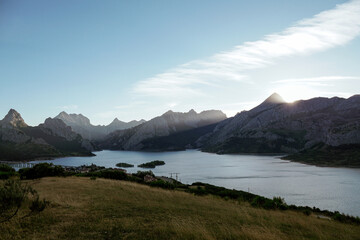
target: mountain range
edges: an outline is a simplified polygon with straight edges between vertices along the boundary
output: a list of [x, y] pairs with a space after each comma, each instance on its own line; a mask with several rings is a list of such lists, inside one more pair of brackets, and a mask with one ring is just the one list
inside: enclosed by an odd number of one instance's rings
[[[360, 95], [355, 95], [347, 99], [335, 97], [331, 98], [316, 98], [288, 103], [284, 101], [280, 95], [274, 93], [258, 106], [248, 111], [243, 111], [228, 119], [225, 114], [217, 110], [211, 110], [198, 113], [193, 110], [184, 113], [169, 111], [148, 121], [141, 120], [125, 123], [116, 119], [110, 124], [106, 126], [93, 126], [88, 118], [80, 114], [69, 114], [62, 112], [54, 118], [49, 118], [42, 124], [36, 127], [29, 127], [17, 112], [12, 109], [0, 123], [0, 159], [13, 148], [19, 148], [24, 145], [30, 145], [42, 150], [63, 155], [88, 153], [97, 149], [126, 150], [157, 151], [182, 150], [192, 148], [197, 148], [203, 151], [221, 154], [232, 153], [285, 153], [290, 154], [285, 158], [313, 164], [326, 165], [330, 162], [334, 166], [360, 166]], [[46, 156], [39, 151], [40, 156]]]
[[96, 126], [91, 124], [89, 119], [81, 114], [69, 114], [63, 111], [54, 118], [60, 119], [68, 126], [70, 126], [75, 132], [79, 134], [84, 138], [90, 140], [99, 140], [103, 138], [108, 134], [114, 131], [119, 130], [130, 128], [141, 124], [145, 122], [143, 119], [139, 121], [134, 120], [129, 122], [125, 122], [121, 121], [116, 118], [108, 125], [98, 125]]
[[96, 147], [90, 142], [84, 139], [78, 134], [72, 131], [71, 127], [67, 126], [62, 120], [49, 118], [45, 120], [45, 122], [35, 127], [28, 126], [19, 113], [12, 108], [0, 123], [0, 160], [10, 161], [15, 160], [29, 160], [41, 158], [46, 158], [66, 156], [93, 156], [92, 151], [96, 150]]
[[[198, 113], [192, 109], [188, 112], [184, 113], [169, 111], [158, 117], [153, 118], [149, 121], [129, 129], [116, 131], [108, 135], [100, 144], [101, 148], [116, 150], [159, 150], [149, 147], [148, 140], [170, 135], [194, 129], [196, 129], [216, 123], [226, 119], [226, 115], [222, 112], [217, 110], [211, 110]], [[167, 150], [177, 149], [171, 147]]]
[[336, 97], [332, 98], [315, 98], [307, 100], [302, 100], [291, 103], [287, 103], [277, 94], [273, 94], [261, 104], [249, 111], [244, 111], [218, 124], [212, 133], [198, 140], [198, 146], [200, 146], [205, 150], [212, 152], [224, 153], [245, 152], [277, 152], [294, 153], [304, 149], [308, 149], [313, 147], [318, 144], [322, 144], [335, 147], [340, 145], [355, 144], [360, 143], [360, 95], [356, 95], [346, 99]]

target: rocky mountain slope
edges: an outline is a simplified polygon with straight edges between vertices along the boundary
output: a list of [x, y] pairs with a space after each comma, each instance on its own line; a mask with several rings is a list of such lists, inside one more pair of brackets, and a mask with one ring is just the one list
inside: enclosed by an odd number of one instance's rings
[[36, 127], [31, 127], [26, 124], [19, 113], [12, 109], [0, 122], [0, 160], [28, 160], [38, 158], [44, 158], [64, 156], [75, 155], [80, 155], [89, 156], [93, 154], [90, 152], [94, 150], [94, 146], [89, 141], [85, 140], [79, 135], [74, 132], [59, 119], [53, 119], [49, 118], [42, 124]]
[[260, 105], [249, 111], [244, 111], [231, 118], [225, 120], [219, 123], [212, 132], [198, 139], [197, 145], [205, 151], [220, 153], [235, 153], [239, 152], [248, 153], [273, 153], [277, 152], [294, 153], [302, 150], [311, 148], [319, 144], [323, 144], [327, 146], [336, 146], [356, 144], [360, 144], [360, 95], [356, 95], [346, 99], [336, 97], [332, 98], [316, 98], [288, 103], [282, 100], [278, 94], [273, 94]]
[[158, 117], [154, 118], [149, 121], [130, 129], [117, 131], [108, 135], [100, 145], [103, 148], [107, 149], [130, 150], [138, 150], [149, 149], [144, 141], [177, 133], [201, 127], [219, 122], [226, 119], [226, 115], [220, 111], [215, 110], [205, 111], [197, 113], [193, 110], [188, 111], [190, 112], [184, 113], [169, 111]]
[[60, 119], [68, 126], [70, 126], [73, 130], [75, 132], [81, 135], [83, 138], [91, 140], [100, 140], [108, 134], [117, 130], [127, 129], [138, 125], [145, 122], [145, 120], [136, 121], [134, 120], [129, 122], [125, 122], [121, 121], [116, 118], [108, 125], [104, 126], [105, 125], [98, 125], [96, 126], [91, 124], [89, 119], [81, 114], [69, 114], [65, 112], [62, 112], [54, 118]]

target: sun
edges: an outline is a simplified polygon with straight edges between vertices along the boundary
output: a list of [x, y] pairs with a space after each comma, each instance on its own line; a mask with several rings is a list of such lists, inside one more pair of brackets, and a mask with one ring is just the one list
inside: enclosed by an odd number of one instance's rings
[[284, 85], [273, 90], [273, 92], [277, 92], [285, 101], [290, 103], [299, 100], [304, 100], [315, 97], [315, 96], [319, 96], [319, 91], [316, 90], [302, 85]]

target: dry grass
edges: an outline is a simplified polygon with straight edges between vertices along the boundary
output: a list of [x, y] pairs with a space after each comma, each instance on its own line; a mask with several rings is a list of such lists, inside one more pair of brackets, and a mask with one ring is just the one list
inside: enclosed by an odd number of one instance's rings
[[46, 178], [29, 182], [41, 195], [51, 202], [51, 206], [39, 215], [24, 219], [15, 219], [8, 223], [0, 225], [0, 239], [167, 239], [290, 239], [360, 239], [360, 227], [305, 215], [299, 212], [287, 211], [271, 211], [252, 208], [247, 203], [223, 200], [216, 197], [201, 197], [178, 191], [169, 191], [129, 182], [100, 179], [94, 181], [86, 178], [67, 177], [69, 178]]

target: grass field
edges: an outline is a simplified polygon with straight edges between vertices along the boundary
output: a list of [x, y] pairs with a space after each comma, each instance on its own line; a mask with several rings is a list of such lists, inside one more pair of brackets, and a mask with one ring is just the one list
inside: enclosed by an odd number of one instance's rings
[[360, 226], [341, 223], [326, 219], [319, 219], [313, 215], [307, 216], [300, 212], [290, 211], [268, 210], [253, 208], [248, 203], [226, 200], [213, 196], [197, 196], [179, 191], [166, 190], [130, 182], [102, 179], [91, 180], [83, 177], [53, 177], [30, 181], [28, 183], [37, 190], [40, 196], [50, 201], [50, 206], [38, 215], [23, 219], [16, 218], [6, 223], [0, 224], [0, 239], [144, 239], [286, 239], [360, 239]]

